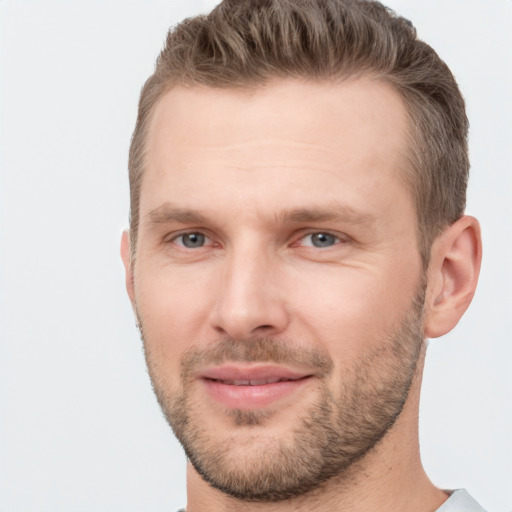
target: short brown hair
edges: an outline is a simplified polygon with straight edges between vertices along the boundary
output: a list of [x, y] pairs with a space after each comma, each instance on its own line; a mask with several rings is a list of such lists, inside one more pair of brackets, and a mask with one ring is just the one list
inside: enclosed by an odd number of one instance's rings
[[425, 266], [428, 262], [432, 240], [446, 227], [458, 219], [464, 213], [469, 165], [467, 146], [468, 123], [464, 102], [452, 73], [431, 47], [419, 40], [412, 24], [378, 2], [362, 0], [225, 0], [209, 14], [187, 19], [169, 31], [165, 46], [157, 60], [155, 72], [146, 82], [141, 92], [137, 122], [131, 143], [129, 161], [131, 211], [130, 218], [132, 258], [135, 254], [139, 217], [139, 198], [144, 166], [146, 136], [152, 113], [157, 101], [174, 86], [200, 84], [212, 87], [258, 87], [275, 78], [293, 77], [311, 80], [329, 80], [367, 74], [390, 83], [401, 96], [408, 112], [411, 128], [406, 175], [417, 209], [419, 247]]

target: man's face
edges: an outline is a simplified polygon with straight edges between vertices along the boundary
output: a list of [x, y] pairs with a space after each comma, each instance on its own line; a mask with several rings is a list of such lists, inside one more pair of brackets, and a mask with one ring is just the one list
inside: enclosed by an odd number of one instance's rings
[[399, 96], [385, 84], [367, 79], [332, 83], [277, 81], [255, 92], [199, 87], [173, 89], [157, 105], [149, 131], [146, 169], [141, 189], [139, 230], [132, 294], [142, 330], [149, 371], [161, 406], [195, 469], [214, 486], [236, 497], [253, 500], [281, 500], [308, 491], [326, 479], [344, 473], [385, 435], [404, 406], [423, 340], [421, 321], [423, 290], [421, 261], [417, 247], [415, 209], [401, 173], [405, 162], [407, 119]]

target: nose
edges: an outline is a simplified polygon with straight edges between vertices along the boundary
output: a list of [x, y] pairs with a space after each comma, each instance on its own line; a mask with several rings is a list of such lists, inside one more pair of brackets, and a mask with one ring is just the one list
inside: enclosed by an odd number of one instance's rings
[[270, 336], [279, 334], [286, 330], [289, 323], [289, 315], [282, 286], [282, 273], [279, 268], [279, 263], [267, 254], [258, 254], [254, 250], [241, 251], [226, 258], [223, 270], [218, 277], [218, 291], [216, 295], [216, 302], [211, 313], [211, 325], [218, 334], [226, 335], [234, 339], [246, 339], [257, 336]]

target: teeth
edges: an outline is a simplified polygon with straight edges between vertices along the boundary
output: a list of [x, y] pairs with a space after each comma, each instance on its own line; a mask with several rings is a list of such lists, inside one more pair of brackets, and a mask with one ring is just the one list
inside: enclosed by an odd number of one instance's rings
[[251, 386], [257, 386], [266, 384], [270, 382], [271, 381], [261, 380], [251, 380], [250, 383]]
[[244, 386], [257, 386], [274, 383], [282, 381], [287, 381], [292, 379], [283, 379], [277, 377], [273, 378], [256, 380], [225, 380], [219, 381], [227, 385]]
[[251, 386], [263, 386], [263, 384], [268, 384], [269, 381], [263, 380], [251, 380]]
[[270, 378], [266, 380], [251, 380], [250, 383], [252, 385], [262, 385], [266, 384], [273, 383], [280, 381], [281, 379], [277, 378]]

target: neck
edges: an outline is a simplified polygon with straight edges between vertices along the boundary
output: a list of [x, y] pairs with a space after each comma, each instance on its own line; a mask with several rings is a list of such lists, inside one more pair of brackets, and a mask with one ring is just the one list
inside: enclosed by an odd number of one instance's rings
[[418, 428], [419, 395], [424, 356], [418, 363], [418, 369], [405, 405], [398, 419], [379, 444], [362, 459], [352, 467], [350, 473], [332, 479], [311, 493], [295, 498], [274, 503], [262, 502], [243, 502], [218, 491], [207, 484], [189, 463], [187, 470], [187, 491], [188, 499], [187, 512], [299, 512], [317, 510], [324, 512], [367, 512], [377, 510], [381, 512], [404, 512], [412, 510], [419, 512], [435, 512], [448, 497], [444, 492], [434, 486], [424, 471], [420, 458]]

